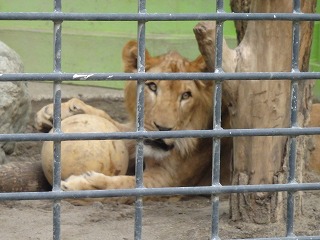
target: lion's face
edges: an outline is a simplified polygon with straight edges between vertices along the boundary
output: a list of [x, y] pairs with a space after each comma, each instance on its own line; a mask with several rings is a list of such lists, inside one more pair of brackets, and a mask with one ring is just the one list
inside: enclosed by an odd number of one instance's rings
[[[144, 90], [145, 96], [144, 128], [148, 131], [164, 131], [193, 130], [206, 129], [212, 127], [212, 89], [213, 85], [211, 81], [187, 80], [157, 80], [153, 81], [146, 81]], [[172, 52], [156, 57], [152, 57], [146, 51], [146, 72], [199, 72], [204, 71], [205, 65], [202, 58], [197, 58], [195, 61], [191, 62], [177, 53]], [[169, 155], [173, 151], [178, 151], [183, 156], [194, 149], [197, 143], [197, 139], [193, 138], [182, 138], [180, 139], [147, 139], [144, 141], [145, 149], [145, 155], [150, 156], [156, 159], [161, 159]], [[128, 81], [125, 90], [125, 100], [128, 111], [132, 121], [135, 121], [136, 109], [136, 81]], [[136, 72], [136, 42], [130, 42], [124, 47], [123, 54], [123, 59], [126, 72]]]

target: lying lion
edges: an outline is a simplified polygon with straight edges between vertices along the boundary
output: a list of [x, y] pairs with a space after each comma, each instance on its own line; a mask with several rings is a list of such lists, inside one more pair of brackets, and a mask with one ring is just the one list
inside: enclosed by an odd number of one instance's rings
[[[189, 80], [177, 80], [173, 81], [163, 80], [145, 81], [145, 111], [144, 126], [147, 131], [194, 130], [212, 129], [213, 121], [213, 100], [213, 81]], [[144, 161], [145, 167], [143, 175], [144, 186], [150, 188], [204, 185], [210, 184], [211, 176], [212, 150], [212, 138], [179, 138], [177, 139], [149, 139], [144, 141]], [[103, 168], [83, 174], [76, 173], [69, 177], [64, 175], [64, 171], [71, 172], [77, 166], [64, 164], [64, 159], [71, 159], [77, 156], [77, 162], [82, 162], [81, 157], [88, 158], [87, 152], [92, 152], [93, 145], [90, 150], [79, 142], [71, 142], [72, 151], [63, 145], [68, 143], [62, 142], [62, 181], [61, 186], [63, 190], [118, 189], [135, 188], [135, 176], [124, 175], [124, 170], [129, 166], [128, 172], [134, 167], [135, 157], [135, 140], [126, 140], [124, 145], [129, 155], [124, 151], [119, 158], [121, 163], [111, 174], [103, 174]], [[62, 104], [62, 130], [67, 133], [77, 120], [66, 121], [78, 115], [80, 119], [82, 128], [86, 128], [82, 117], [87, 118], [89, 114], [97, 116], [91, 121], [97, 121], [91, 126], [98, 125], [100, 121], [106, 121], [114, 126], [114, 131], [135, 131], [136, 101], [136, 81], [127, 81], [125, 88], [125, 103], [129, 116], [129, 121], [125, 124], [115, 121], [105, 112], [88, 105], [78, 99], [73, 99]], [[176, 52], [170, 52], [153, 58], [146, 50], [146, 72], [201, 72], [206, 70], [205, 62], [201, 56], [193, 61], [189, 61]], [[125, 72], [137, 72], [137, 45], [136, 41], [130, 41], [124, 46], [122, 54]], [[37, 113], [35, 121], [36, 128], [42, 131], [52, 127], [52, 104], [43, 108]], [[221, 159], [221, 183], [229, 183], [230, 172], [231, 149], [222, 153]], [[52, 165], [52, 143], [45, 143], [42, 152], [42, 162], [44, 159]], [[113, 156], [117, 156], [118, 149], [123, 149], [120, 145], [111, 150]], [[229, 139], [222, 141], [224, 149], [228, 149]], [[129, 162], [126, 166], [126, 156], [129, 156]], [[96, 150], [100, 155], [105, 152]], [[81, 129], [83, 133], [89, 130]], [[108, 199], [98, 199], [103, 202]], [[114, 160], [107, 157], [109, 162]], [[95, 154], [95, 158], [100, 157]], [[48, 165], [44, 168], [48, 169]]]
[[[212, 99], [213, 81], [187, 80], [170, 81], [164, 80], [145, 81], [145, 113], [144, 126], [147, 131], [191, 130], [212, 129]], [[210, 184], [212, 156], [212, 140], [204, 138], [180, 138], [178, 139], [157, 139], [144, 141], [144, 160], [145, 166], [143, 178], [145, 187], [166, 187], [189, 186]], [[116, 141], [119, 146], [109, 148], [111, 156], [106, 156], [105, 152], [96, 150], [95, 158], [99, 157], [108, 163], [115, 161], [120, 163], [113, 172], [103, 171], [103, 167], [83, 174], [80, 173], [88, 170], [87, 166], [80, 167], [64, 164], [65, 159], [74, 160], [75, 154], [80, 158], [75, 161], [80, 162], [87, 152], [92, 152], [92, 147], [83, 147], [80, 142], [70, 142], [74, 152], [63, 145], [67, 142], [62, 142], [62, 190], [114, 189], [135, 187], [135, 177], [127, 174], [134, 168], [135, 156], [135, 140], [126, 140], [124, 149], [118, 141], [114, 140], [112, 146], [116, 145]], [[125, 103], [129, 116], [129, 121], [124, 124], [115, 121], [105, 112], [88, 105], [78, 99], [72, 99], [62, 104], [62, 130], [67, 133], [74, 125], [75, 121], [67, 120], [76, 117], [78, 122], [87, 122], [88, 115], [94, 118], [91, 130], [84, 126], [78, 132], [99, 131], [94, 128], [96, 121], [101, 121], [111, 126], [111, 131], [135, 131], [136, 107], [136, 81], [129, 81], [125, 88]], [[146, 72], [203, 72], [206, 68], [203, 58], [199, 57], [191, 62], [174, 51], [153, 58], [146, 50]], [[230, 184], [232, 138], [222, 139], [221, 164], [221, 184]], [[124, 46], [122, 54], [125, 72], [137, 72], [137, 45], [135, 41], [130, 41]], [[43, 108], [37, 113], [35, 121], [36, 128], [43, 131], [52, 127], [52, 104]], [[45, 143], [42, 152], [42, 159], [51, 164], [53, 160], [52, 151], [52, 144]], [[223, 109], [223, 128], [229, 128], [227, 109]], [[82, 199], [75, 202], [81, 204], [85, 201], [95, 201], [91, 199]], [[105, 203], [111, 199], [105, 198], [95, 199]], [[312, 154], [311, 164], [319, 162]], [[133, 199], [122, 198], [117, 201], [128, 202]], [[69, 127], [68, 123], [73, 122]]]

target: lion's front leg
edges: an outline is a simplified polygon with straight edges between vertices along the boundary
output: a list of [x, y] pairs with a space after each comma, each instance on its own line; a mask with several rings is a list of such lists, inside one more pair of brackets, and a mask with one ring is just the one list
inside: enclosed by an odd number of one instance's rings
[[[62, 190], [68, 191], [83, 190], [95, 190], [118, 189], [129, 189], [134, 188], [136, 183], [135, 176], [122, 175], [116, 176], [107, 176], [101, 173], [91, 171], [78, 176], [72, 175], [64, 181], [61, 182], [61, 186]], [[144, 186], [148, 188], [154, 188], [180, 186], [178, 179], [173, 178], [171, 173], [161, 168], [153, 168], [149, 170], [145, 170], [143, 177], [144, 181]]]
[[[61, 182], [61, 186], [62, 190], [66, 191], [87, 190], [95, 190], [118, 189], [128, 189], [135, 188], [135, 176], [107, 176], [103, 174], [95, 172], [88, 172], [78, 176], [71, 176], [64, 181]], [[157, 168], [157, 167], [145, 171], [143, 175], [144, 181], [144, 186], [148, 188], [154, 188], [167, 187], [180, 186], [179, 181], [171, 176], [176, 176], [171, 174], [167, 171], [162, 168]], [[77, 205], [82, 205], [98, 201], [105, 203], [109, 202], [128, 203], [132, 203], [135, 199], [132, 197], [119, 197], [115, 198], [93, 198], [73, 199], [69, 201]]]
[[124, 189], [133, 188], [135, 184], [134, 176], [107, 176], [101, 173], [93, 172], [95, 171], [91, 171], [78, 176], [71, 176], [64, 181], [61, 182], [61, 186], [62, 190], [68, 191], [81, 190], [95, 190], [116, 189]]
[[[117, 189], [123, 189], [134, 188], [135, 184], [135, 180], [134, 176], [107, 176], [101, 173], [96, 172], [92, 171], [78, 176], [71, 176], [64, 181], [61, 182], [61, 189], [65, 191], [90, 190], [96, 190]], [[86, 204], [99, 201], [105, 203], [110, 202], [127, 203], [132, 203], [135, 199], [131, 197], [121, 197], [123, 198], [117, 197], [118, 198], [111, 197], [113, 198], [90, 198], [72, 199], [68, 199], [68, 201], [76, 205], [86, 205]]]

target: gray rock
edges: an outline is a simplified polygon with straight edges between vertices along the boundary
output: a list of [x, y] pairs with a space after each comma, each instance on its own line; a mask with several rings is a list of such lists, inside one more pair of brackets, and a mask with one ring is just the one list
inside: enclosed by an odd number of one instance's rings
[[[31, 108], [31, 103], [28, 91], [26, 82], [0, 82], [0, 133], [21, 133], [25, 131], [30, 118]], [[2, 42], [0, 40], [0, 73], [19, 73], [23, 72], [23, 64], [18, 54]], [[14, 142], [0, 142], [0, 164], [6, 162], [5, 154], [10, 154], [14, 152], [15, 144]]]

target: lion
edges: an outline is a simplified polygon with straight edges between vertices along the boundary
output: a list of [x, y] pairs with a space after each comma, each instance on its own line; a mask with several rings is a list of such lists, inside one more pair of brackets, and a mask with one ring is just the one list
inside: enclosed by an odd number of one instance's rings
[[[145, 131], [205, 130], [213, 128], [213, 81], [191, 80], [146, 80], [144, 90], [145, 99], [144, 122]], [[144, 170], [143, 175], [144, 187], [151, 188], [195, 186], [211, 184], [212, 146], [212, 138], [170, 138], [166, 139], [147, 139], [143, 140], [144, 148]], [[116, 126], [121, 131], [136, 131], [136, 81], [128, 81], [124, 87], [125, 104], [129, 117], [128, 122], [122, 123], [115, 121], [105, 112], [88, 105], [78, 99], [73, 99], [62, 104], [62, 119], [75, 115], [87, 114], [96, 115], [106, 119]], [[101, 189], [128, 189], [136, 187], [135, 176], [127, 174], [111, 176], [95, 171], [90, 171], [83, 174], [71, 176], [61, 182], [61, 188], [66, 191]], [[146, 63], [145, 67], [146, 71], [155, 73], [164, 72], [206, 72], [206, 65], [202, 56], [197, 57], [194, 61], [190, 61], [176, 52], [170, 52], [153, 58], [146, 49], [145, 55]], [[124, 71], [130, 73], [137, 72], [137, 41], [130, 41], [123, 47], [122, 56], [124, 67]], [[36, 116], [36, 127], [40, 130], [52, 128], [52, 104], [40, 110]], [[221, 183], [230, 183], [230, 171], [231, 149], [221, 152]], [[135, 158], [135, 140], [124, 140], [128, 151], [129, 161], [128, 173], [134, 166]], [[230, 139], [221, 140], [225, 150], [230, 146]], [[94, 200], [96, 201], [107, 202], [108, 198]], [[227, 128], [229, 121], [224, 121], [225, 123], [222, 127]], [[81, 199], [85, 201], [92, 201], [92, 199]]]

